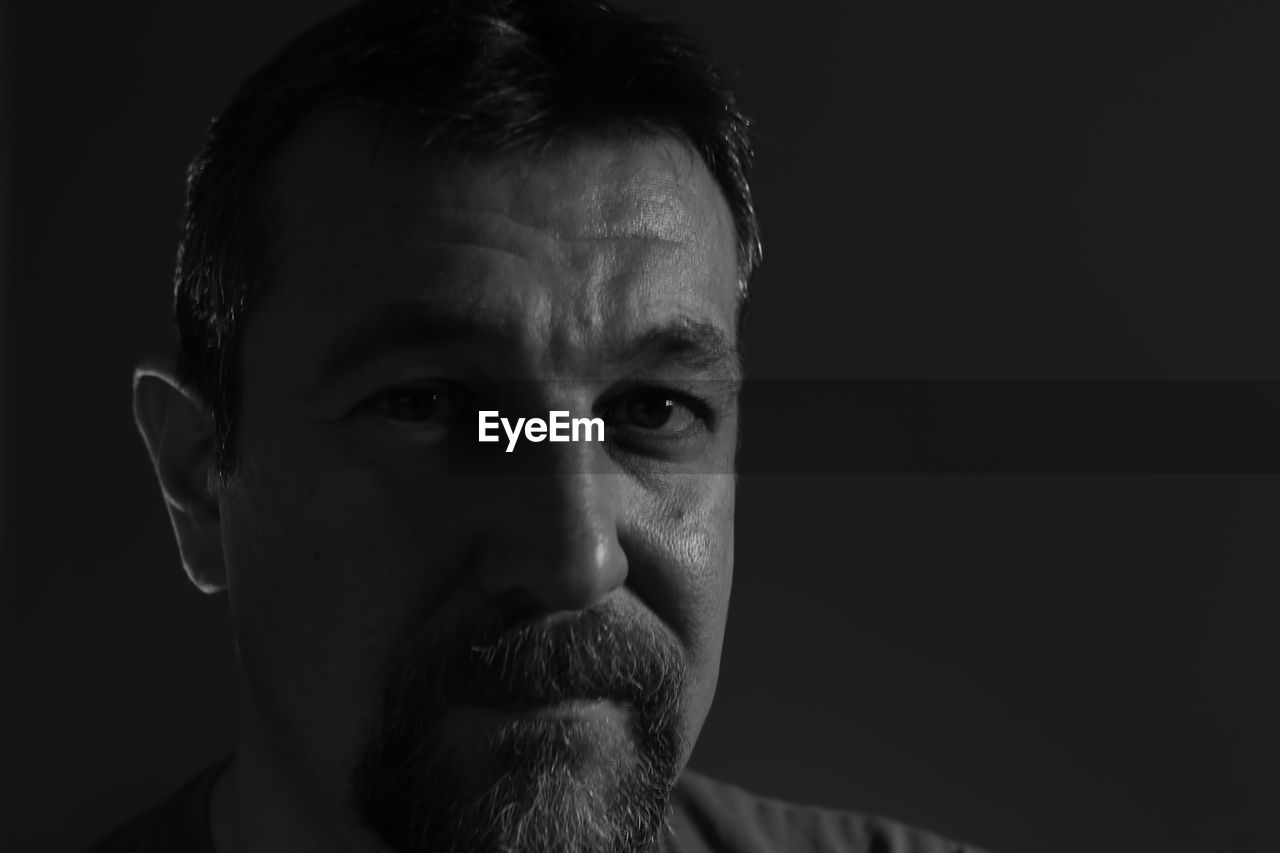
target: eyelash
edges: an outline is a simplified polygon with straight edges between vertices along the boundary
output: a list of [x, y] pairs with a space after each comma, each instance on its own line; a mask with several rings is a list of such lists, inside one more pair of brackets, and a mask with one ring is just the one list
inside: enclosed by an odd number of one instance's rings
[[385, 389], [363, 400], [357, 407], [357, 411], [368, 411], [398, 423], [420, 424], [431, 418], [420, 421], [398, 418], [379, 411], [379, 404], [402, 395], [419, 395], [436, 397], [435, 405], [440, 406], [456, 405], [463, 396], [458, 389], [436, 383], [429, 385], [409, 384]]
[[687, 409], [708, 431], [714, 431], [718, 423], [717, 414], [708, 402], [684, 392], [662, 386], [637, 386], [615, 394], [601, 409], [606, 414], [619, 406], [628, 402], [644, 398], [659, 398], [671, 401]]
[[[452, 421], [460, 430], [466, 413], [483, 407], [475, 394], [447, 383], [436, 382], [431, 384], [410, 384], [388, 388], [365, 399], [357, 406], [357, 410], [374, 413], [403, 429], [422, 431], [434, 426], [443, 428]], [[639, 385], [616, 392], [598, 408], [599, 416], [604, 416], [607, 427], [612, 420], [611, 415], [620, 407], [630, 403], [656, 399], [667, 400], [687, 410], [696, 423], [665, 436], [661, 431], [664, 425], [651, 429], [641, 427], [615, 426], [613, 430], [619, 444], [635, 446], [672, 445], [695, 439], [698, 435], [715, 432], [720, 420], [719, 413], [709, 401], [667, 386], [655, 385]], [[379, 410], [379, 404], [401, 395], [433, 395], [439, 398], [435, 406], [447, 407], [443, 418], [435, 418], [435, 409], [424, 419], [399, 418]]]

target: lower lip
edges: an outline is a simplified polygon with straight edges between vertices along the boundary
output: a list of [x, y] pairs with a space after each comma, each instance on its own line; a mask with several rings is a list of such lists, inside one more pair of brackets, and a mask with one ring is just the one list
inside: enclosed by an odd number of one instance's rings
[[517, 722], [534, 723], [558, 723], [579, 724], [590, 727], [612, 728], [624, 721], [623, 710], [614, 702], [606, 700], [572, 700], [539, 706], [516, 709], [510, 709], [477, 704], [466, 704], [458, 706], [447, 716], [456, 730], [489, 731], [495, 727]]
[[615, 715], [618, 709], [613, 703], [605, 700], [570, 700], [540, 706], [518, 709], [507, 709], [483, 705], [466, 705], [464, 713], [474, 717], [505, 720], [524, 719], [548, 719], [546, 720], [601, 718]]

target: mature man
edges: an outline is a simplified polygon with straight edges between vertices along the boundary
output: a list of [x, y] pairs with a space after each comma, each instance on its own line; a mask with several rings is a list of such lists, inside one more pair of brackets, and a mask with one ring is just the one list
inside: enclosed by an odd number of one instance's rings
[[[732, 571], [740, 323], [760, 247], [747, 181], [747, 125], [709, 63], [673, 30], [588, 1], [373, 2], [318, 24], [252, 77], [217, 122], [191, 172], [176, 286], [179, 357], [137, 371], [134, 408], [169, 510], [185, 569], [202, 591], [227, 591], [243, 679], [238, 751], [161, 806], [118, 830], [97, 849], [113, 851], [571, 851], [956, 850], [933, 836], [882, 821], [782, 804], [683, 771], [714, 694]], [[522, 441], [480, 442], [476, 415], [513, 423], [558, 412], [604, 422], [603, 439], [555, 440], [526, 427]]]

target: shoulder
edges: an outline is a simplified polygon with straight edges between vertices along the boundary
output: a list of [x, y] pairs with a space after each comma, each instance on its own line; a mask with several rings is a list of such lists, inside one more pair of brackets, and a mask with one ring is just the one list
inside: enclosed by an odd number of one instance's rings
[[976, 848], [950, 841], [936, 835], [884, 818], [790, 803], [760, 796], [687, 770], [678, 782], [673, 799], [672, 829], [674, 834], [672, 853], [773, 853], [778, 850], [799, 853], [983, 853]]
[[189, 853], [213, 853], [208, 814], [208, 808], [214, 782], [227, 762], [223, 761], [204, 770], [167, 799], [119, 826], [86, 850], [85, 853]]

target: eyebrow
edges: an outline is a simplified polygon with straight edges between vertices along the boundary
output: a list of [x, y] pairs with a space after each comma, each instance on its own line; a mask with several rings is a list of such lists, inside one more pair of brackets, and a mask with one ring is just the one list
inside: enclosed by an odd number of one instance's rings
[[719, 327], [708, 321], [682, 316], [649, 329], [627, 344], [615, 358], [618, 362], [642, 365], [677, 365], [694, 371], [713, 372], [740, 382], [743, 372], [742, 352]]
[[454, 305], [442, 307], [415, 300], [395, 302], [348, 329], [330, 344], [321, 358], [316, 373], [315, 388], [326, 387], [368, 362], [409, 349], [440, 346], [463, 341], [482, 344], [496, 344], [505, 337], [501, 327], [483, 319], [471, 308]]
[[[509, 346], [515, 333], [509, 324], [498, 322], [474, 306], [438, 305], [414, 300], [394, 302], [344, 332], [325, 350], [316, 372], [315, 389], [326, 387], [371, 361], [410, 349], [445, 346], [462, 342], [483, 347]], [[711, 322], [687, 316], [679, 316], [649, 328], [615, 352], [607, 353], [602, 361], [627, 365], [635, 369], [650, 369], [672, 365], [699, 372], [712, 372], [740, 382], [743, 372], [742, 353], [725, 332]]]

